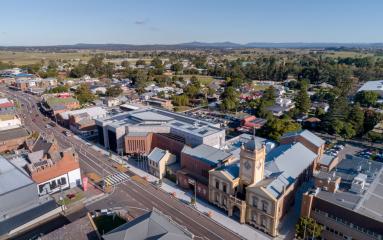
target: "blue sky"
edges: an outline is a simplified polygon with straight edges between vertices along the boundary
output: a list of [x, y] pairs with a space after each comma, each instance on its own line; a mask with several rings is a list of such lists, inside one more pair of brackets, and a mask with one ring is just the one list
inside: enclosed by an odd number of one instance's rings
[[254, 42], [383, 42], [383, 0], [220, 0], [67, 0], [63, 1], [49, 0], [13, 0], [1, 2], [0, 25], [0, 45], [44, 45], [86, 43], [128, 43], [132, 44], [173, 43], [196, 41], [214, 42], [229, 41], [241, 43]]

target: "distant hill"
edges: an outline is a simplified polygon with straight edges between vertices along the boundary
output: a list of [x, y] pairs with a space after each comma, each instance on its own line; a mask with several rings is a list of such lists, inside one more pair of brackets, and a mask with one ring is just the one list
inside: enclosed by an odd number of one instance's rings
[[82, 43], [70, 45], [35, 46], [0, 46], [0, 50], [22, 51], [31, 50], [51, 51], [70, 50], [90, 49], [109, 50], [150, 50], [185, 49], [230, 49], [253, 48], [303, 48], [326, 49], [349, 48], [383, 48], [383, 43], [305, 43], [301, 42], [291, 43], [279, 43], [257, 42], [253, 42], [245, 44], [242, 44], [225, 41], [226, 42], [213, 42], [211, 43], [194, 41], [194, 42], [181, 43], [177, 44], [148, 44], [144, 45], [126, 44], [115, 44], [111, 43], [101, 44], [92, 44]]

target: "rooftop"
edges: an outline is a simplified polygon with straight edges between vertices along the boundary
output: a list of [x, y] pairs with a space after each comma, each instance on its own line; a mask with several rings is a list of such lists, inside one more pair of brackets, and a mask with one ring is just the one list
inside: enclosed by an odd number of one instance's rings
[[26, 175], [15, 166], [7, 160], [4, 157], [0, 156], [0, 195], [2, 195], [14, 190], [21, 188], [28, 185], [33, 184], [33, 181]]
[[204, 144], [202, 144], [192, 148], [190, 147], [185, 145], [183, 149], [182, 148], [182, 153], [192, 156], [198, 159], [203, 161], [208, 164], [212, 166], [214, 166], [221, 162], [225, 161], [227, 159], [233, 155], [224, 151]]
[[358, 92], [363, 91], [383, 91], [383, 80], [378, 80], [376, 81], [369, 81], [363, 84], [361, 88], [358, 91]]
[[307, 168], [312, 164], [317, 155], [300, 143], [298, 141], [297, 143], [281, 145], [275, 148], [270, 152], [266, 155], [265, 174], [265, 179], [256, 185], [260, 184], [264, 186], [273, 196], [277, 198], [282, 195], [283, 191], [291, 184], [295, 182], [296, 178]]
[[46, 99], [47, 104], [51, 107], [56, 105], [67, 104], [74, 102], [78, 102], [78, 100], [72, 97], [50, 97]]
[[157, 239], [166, 240], [182, 240], [193, 239], [194, 235], [185, 228], [186, 227], [181, 226], [175, 222], [158, 210], [155, 209], [150, 212], [143, 215], [129, 222], [122, 225], [102, 236], [106, 240], [117, 240], [140, 239], [148, 239], [153, 240]]
[[[341, 177], [341, 183], [337, 192], [333, 193], [325, 191], [319, 191], [316, 196], [317, 197], [324, 200], [356, 212], [374, 219], [383, 223], [383, 210], [382, 206], [383, 196], [383, 163], [362, 158], [350, 155], [346, 155], [346, 158], [341, 161], [336, 168], [335, 168], [330, 172], [336, 176]], [[360, 193], [355, 193], [351, 188], [352, 183], [356, 177], [361, 177], [365, 178], [365, 184]]]
[[19, 127], [19, 128], [8, 129], [6, 130], [0, 131], [0, 141], [7, 141], [9, 140], [21, 138], [29, 136], [29, 135], [28, 131], [24, 128], [23, 127]]
[[102, 119], [95, 120], [98, 125], [108, 125], [114, 128], [117, 128], [123, 126], [140, 126], [141, 132], [143, 132], [145, 127], [148, 127], [146, 131], [150, 132], [153, 126], [160, 126], [167, 127], [167, 129], [173, 129], [174, 131], [178, 131], [187, 132], [201, 137], [208, 136], [215, 133], [220, 132], [225, 130], [220, 128], [215, 124], [198, 119], [187, 116], [183, 114], [171, 112], [166, 110], [149, 107], [141, 108], [140, 109], [122, 113], [106, 117]]
[[323, 139], [317, 136], [308, 130], [303, 130], [299, 131], [291, 132], [284, 134], [280, 139], [292, 137], [297, 137], [299, 136], [304, 138], [313, 144], [318, 147], [319, 147], [326, 143], [325, 142]]
[[91, 108], [87, 108], [76, 110], [64, 112], [59, 114], [63, 119], [68, 120], [70, 115], [75, 115], [85, 113], [90, 114], [88, 115], [92, 118], [97, 118], [95, 117], [106, 115], [106, 110], [101, 107], [89, 107]]
[[166, 150], [163, 150], [159, 148], [155, 147], [152, 151], [148, 156], [148, 159], [152, 161], [159, 162], [160, 162], [160, 160], [164, 157], [167, 152]]

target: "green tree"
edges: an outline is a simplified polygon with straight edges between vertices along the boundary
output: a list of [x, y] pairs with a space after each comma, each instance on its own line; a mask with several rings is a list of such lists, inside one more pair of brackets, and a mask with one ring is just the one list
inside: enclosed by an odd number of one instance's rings
[[178, 62], [171, 65], [171, 70], [176, 72], [178, 73], [182, 71], [183, 69], [183, 65], [180, 63]]
[[153, 66], [156, 68], [161, 68], [163, 67], [162, 62], [162, 60], [157, 57], [156, 57], [152, 59], [151, 64]]
[[288, 132], [296, 131], [300, 130], [301, 126], [297, 123], [293, 121], [290, 119], [279, 119], [274, 117], [270, 117], [264, 126], [260, 131], [260, 135], [264, 136], [264, 137], [272, 139], [276, 141], [279, 141], [280, 137], [284, 134]]
[[322, 226], [315, 221], [314, 219], [306, 217], [301, 217], [295, 227], [295, 231], [298, 238], [299, 239], [305, 239], [309, 238], [314, 237], [315, 239], [320, 237], [322, 230]]
[[307, 89], [303, 84], [295, 97], [295, 107], [298, 111], [299, 114], [306, 114], [309, 112], [311, 105], [311, 101], [307, 91]]
[[123, 91], [120, 86], [116, 85], [117, 86], [112, 86], [107, 88], [106, 91], [105, 95], [111, 97], [117, 97], [122, 94]]
[[375, 105], [377, 101], [379, 96], [378, 93], [371, 91], [360, 91], [362, 92], [358, 92], [355, 96], [355, 102], [357, 102], [361, 104], [362, 106], [367, 107], [373, 106]]
[[95, 97], [90, 90], [88, 85], [86, 84], [82, 84], [76, 89], [75, 94], [75, 95], [78, 101], [82, 104], [88, 103], [94, 100], [95, 98]]
[[221, 96], [222, 100], [221, 109], [224, 110], [228, 111], [232, 111], [238, 107], [239, 103], [239, 94], [234, 87], [227, 87], [224, 91]]
[[47, 93], [59, 93], [68, 92], [69, 90], [69, 89], [68, 85], [62, 85], [55, 87], [51, 89], [47, 90]]
[[359, 103], [355, 103], [357, 104], [354, 104], [351, 110], [349, 115], [348, 120], [353, 126], [353, 127], [355, 130], [357, 135], [360, 135], [364, 133], [364, 112], [361, 108]]
[[353, 125], [350, 123], [345, 123], [344, 122], [343, 127], [341, 131], [341, 136], [347, 139], [350, 139], [356, 135], [356, 132]]
[[189, 99], [187, 95], [181, 95], [177, 96], [173, 96], [172, 101], [173, 99], [173, 104], [176, 106], [187, 106], [189, 103]]
[[140, 59], [136, 61], [136, 66], [145, 65], [146, 65], [146, 64], [145, 60]]

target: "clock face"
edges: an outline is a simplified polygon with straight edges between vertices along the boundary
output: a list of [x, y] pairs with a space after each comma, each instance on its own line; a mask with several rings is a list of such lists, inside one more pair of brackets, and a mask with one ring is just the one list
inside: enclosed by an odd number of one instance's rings
[[259, 162], [256, 164], [256, 168], [259, 169], [261, 168], [261, 162]]
[[245, 169], [249, 170], [251, 168], [251, 164], [249, 160], [247, 160], [244, 164]]

